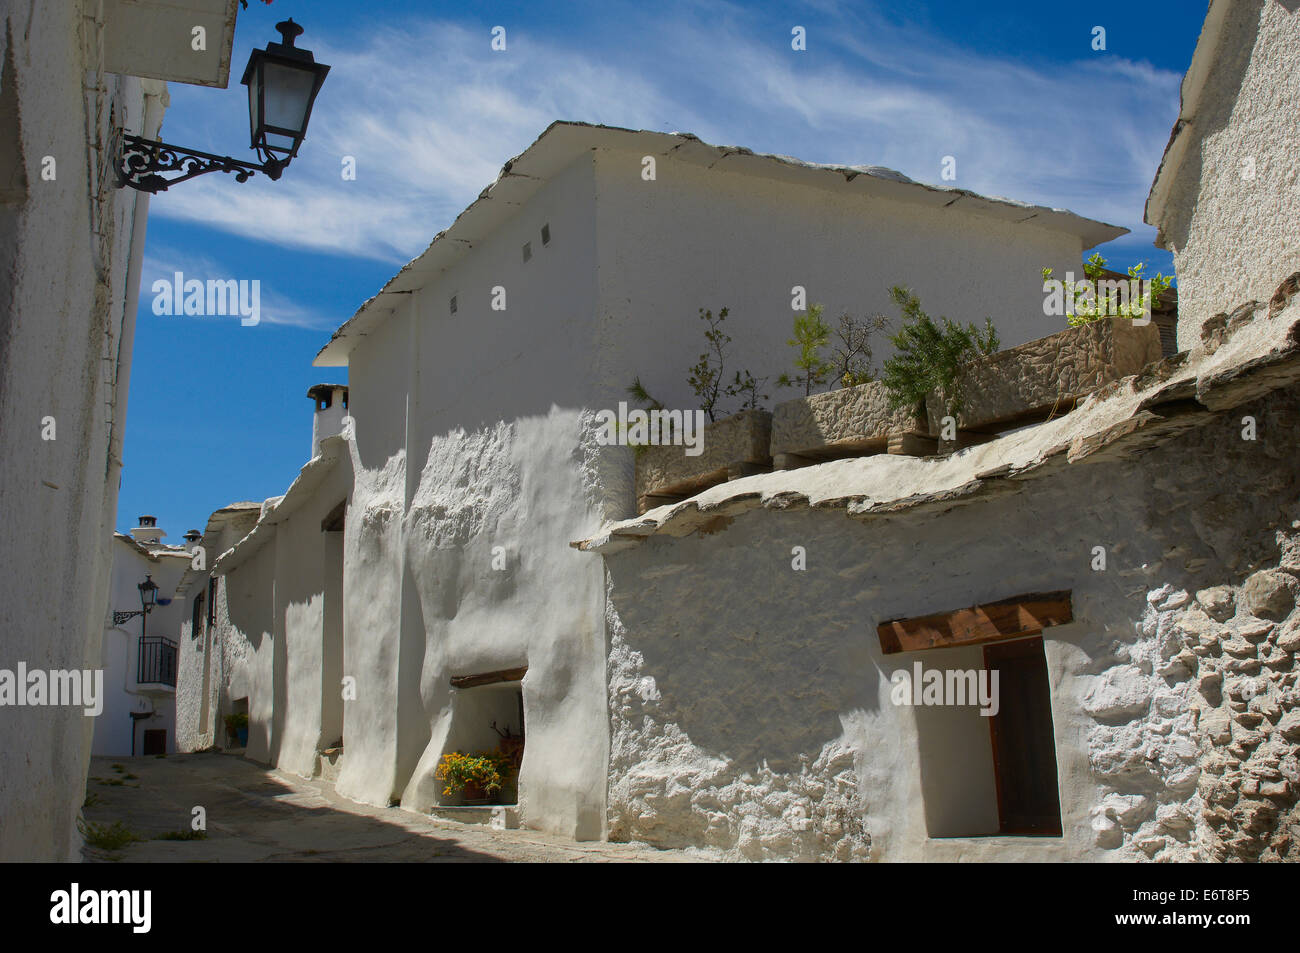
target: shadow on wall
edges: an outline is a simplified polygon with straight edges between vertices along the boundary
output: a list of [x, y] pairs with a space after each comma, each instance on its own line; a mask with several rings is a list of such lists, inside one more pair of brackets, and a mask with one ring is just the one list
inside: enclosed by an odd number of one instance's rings
[[[230, 626], [246, 640], [250, 648], [247, 655], [240, 659], [227, 657], [224, 674], [228, 682], [223, 688], [230, 698], [248, 697], [248, 756], [265, 762], [270, 756], [272, 712], [264, 709], [270, 706], [272, 699], [272, 660], [268, 652], [273, 620], [271, 573], [258, 572], [270, 547], [265, 547], [254, 558], [225, 576]], [[230, 654], [238, 643], [227, 633], [223, 651]], [[261, 677], [264, 668], [266, 679]]]
[[[1241, 94], [1241, 89], [1258, 37], [1261, 3], [1239, 3], [1230, 10], [1224, 28], [1228, 37], [1232, 36], [1232, 19], [1241, 18], [1246, 22], [1248, 33], [1230, 52], [1217, 59], [1214, 65], [1214, 84], [1222, 84], [1223, 96], [1217, 100], [1219, 108], [1211, 113], [1202, 105], [1195, 117], [1198, 138], [1203, 142], [1213, 140], [1226, 129], [1232, 117], [1232, 112]], [[1178, 173], [1193, 182], [1204, 182], [1202, 149], [1189, 150]], [[1183, 249], [1195, 207], [1189, 205], [1174, 228], [1169, 229], [1168, 237], [1178, 249]], [[1300, 0], [1278, 0], [1290, 13], [1300, 6]], [[1221, 302], [1220, 305], [1233, 306], [1238, 302]]]
[[400, 628], [396, 710], [397, 730], [396, 772], [394, 798], [401, 799], [403, 789], [417, 770], [422, 754], [429, 744], [435, 711], [425, 705], [421, 690], [422, 675], [425, 667], [427, 643], [425, 618], [409, 560], [403, 560], [403, 584], [402, 588], [403, 618]]

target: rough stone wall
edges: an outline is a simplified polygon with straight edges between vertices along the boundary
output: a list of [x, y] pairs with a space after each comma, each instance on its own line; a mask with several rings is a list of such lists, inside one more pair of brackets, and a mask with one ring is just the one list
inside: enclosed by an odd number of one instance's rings
[[[1127, 318], [1112, 318], [1080, 325], [968, 362], [959, 380], [963, 398], [963, 411], [957, 415], [959, 426], [977, 429], [1005, 422], [1030, 413], [1070, 407], [1073, 402], [1109, 383], [1140, 372], [1144, 366], [1161, 358], [1160, 336], [1155, 324], [1137, 325]], [[930, 433], [939, 435], [946, 410], [936, 394], [927, 399]]]
[[[710, 533], [658, 539], [607, 556], [611, 739], [610, 836], [697, 848], [731, 858], [788, 859], [1210, 860], [1222, 857], [1291, 856], [1294, 827], [1294, 641], [1290, 582], [1271, 570], [1300, 565], [1300, 538], [1293, 527], [1300, 487], [1292, 452], [1300, 432], [1300, 390], [1292, 388], [1215, 418], [1159, 447], [1110, 461], [1081, 465], [936, 516], [912, 513], [856, 521], [834, 512], [753, 510]], [[926, 759], [937, 757], [915, 712], [888, 703], [888, 676], [928, 653], [882, 656], [874, 630], [877, 622], [1057, 587], [1072, 589], [1075, 622], [1044, 632], [1052, 699], [1063, 838], [930, 837], [924, 810]], [[808, 570], [791, 571], [791, 551], [796, 544], [807, 548]], [[1247, 699], [1243, 679], [1262, 676], [1270, 683]], [[1242, 440], [1242, 417], [1255, 418], [1258, 440]], [[1093, 570], [1093, 546], [1106, 547], [1106, 569]], [[1223, 618], [1208, 625], [1207, 603]]]
[[1138, 713], [1118, 730], [1100, 728], [1091, 739], [1095, 770], [1117, 784], [1096, 808], [1094, 823], [1099, 845], [1160, 860], [1300, 860], [1300, 815], [1295, 807], [1300, 789], [1300, 693], [1296, 687], [1295, 657], [1300, 648], [1300, 615], [1294, 611], [1299, 565], [1293, 558], [1296, 534], [1279, 532], [1285, 570], [1261, 568], [1236, 585], [1216, 585], [1191, 593], [1166, 586], [1149, 594], [1151, 605], [1141, 624], [1142, 641], [1128, 652], [1134, 666], [1115, 670], [1095, 708], [1096, 717]]
[[887, 392], [881, 382], [873, 381], [853, 387], [838, 389], [778, 404], [773, 411], [771, 446], [771, 454], [792, 454], [839, 445], [851, 446], [872, 440], [883, 441], [894, 431], [925, 431], [925, 422], [913, 412], [889, 407]]
[[1296, 656], [1300, 649], [1300, 613], [1295, 612], [1298, 524], [1294, 522], [1278, 536], [1283, 548], [1280, 569], [1259, 570], [1236, 587], [1220, 586], [1196, 592], [1195, 602], [1182, 611], [1175, 625], [1200, 661], [1196, 703], [1203, 754], [1202, 760], [1200, 829], [1208, 855], [1213, 860], [1300, 860], [1300, 817], [1296, 805], [1300, 782], [1300, 693], [1297, 689]]
[[686, 455], [682, 446], [674, 445], [646, 445], [636, 456], [636, 490], [638, 498], [657, 492], [672, 492], [704, 480], [707, 484], [709, 475], [743, 463], [759, 463], [768, 460], [773, 415], [764, 410], [750, 410], [736, 413], [706, 425], [700, 439], [700, 454], [693, 456]]

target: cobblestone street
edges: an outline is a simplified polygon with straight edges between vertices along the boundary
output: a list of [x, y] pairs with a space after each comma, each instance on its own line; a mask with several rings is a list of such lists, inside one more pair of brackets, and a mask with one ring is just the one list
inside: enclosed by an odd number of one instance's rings
[[[154, 758], [93, 758], [84, 813], [89, 825], [111, 826], [118, 822], [142, 839], [115, 851], [86, 847], [83, 851], [88, 861], [243, 862], [279, 861], [300, 862], [679, 862], [693, 859], [681, 851], [659, 850], [644, 845], [597, 842], [576, 843], [533, 830], [493, 830], [486, 825], [466, 824], [391, 808], [377, 808], [352, 802], [338, 795], [330, 782], [297, 778], [229, 754], [207, 753]], [[208, 838], [201, 840], [159, 840], [159, 835], [189, 831], [194, 806], [205, 808]]]

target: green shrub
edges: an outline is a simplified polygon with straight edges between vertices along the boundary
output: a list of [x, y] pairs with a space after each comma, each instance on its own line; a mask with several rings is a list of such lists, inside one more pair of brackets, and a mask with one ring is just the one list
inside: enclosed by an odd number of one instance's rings
[[[727, 416], [721, 404], [724, 397], [739, 398], [741, 402], [739, 410], [759, 409], [761, 402], [768, 399], [768, 395], [759, 393], [768, 378], [755, 378], [749, 370], [736, 371], [728, 383], [726, 375], [727, 352], [732, 340], [721, 328], [729, 313], [729, 309], [723, 306], [716, 315], [710, 310], [699, 308], [699, 317], [705, 324], [706, 350], [688, 372], [688, 384], [711, 423], [721, 416]], [[637, 376], [627, 389], [628, 393], [647, 410], [665, 410], [664, 404], [651, 396]], [[663, 440], [670, 440], [672, 435], [664, 435]]]
[[822, 386], [833, 369], [833, 365], [821, 358], [821, 351], [828, 345], [831, 328], [822, 320], [823, 306], [815, 303], [804, 312], [796, 313], [793, 320], [793, 337], [787, 341], [788, 345], [797, 349], [798, 353], [794, 361], [796, 371], [793, 377], [784, 373], [777, 378], [777, 385], [783, 387], [803, 387], [805, 396], [810, 395], [814, 386]]
[[78, 820], [78, 828], [89, 846], [109, 851], [117, 851], [132, 843], [142, 841], [140, 836], [125, 826], [121, 821], [116, 821], [111, 826]]
[[922, 310], [917, 296], [901, 285], [890, 288], [890, 296], [901, 310], [903, 319], [899, 332], [889, 338], [898, 352], [885, 362], [883, 379], [891, 408], [910, 407], [923, 414], [927, 395], [933, 391], [939, 396], [946, 414], [958, 415], [963, 405], [959, 377], [962, 364], [974, 357], [997, 352], [1000, 341], [990, 318], [986, 318], [983, 330], [972, 324], [959, 325], [944, 316], [937, 323]]
[[165, 832], [156, 836], [154, 840], [183, 841], [206, 840], [208, 836], [207, 832], [202, 830], [182, 830]]
[[[1162, 295], [1171, 287], [1173, 279], [1160, 273], [1150, 280], [1144, 277], [1145, 262], [1129, 267], [1126, 272], [1132, 280], [1150, 282], [1149, 290], [1142, 292], [1137, 300], [1124, 305], [1118, 290], [1111, 288], [1102, 293], [1097, 283], [1107, 280], [1105, 272], [1107, 260], [1095, 252], [1084, 264], [1087, 282], [1062, 281], [1062, 291], [1072, 300], [1067, 325], [1074, 327], [1115, 316], [1130, 319], [1143, 317], [1160, 305]], [[1052, 280], [1053, 269], [1045, 267], [1041, 270], [1044, 283]]]
[[[888, 319], [881, 314], [861, 319], [846, 313], [841, 315], [837, 326], [833, 328], [823, 320], [823, 305], [813, 305], [805, 312], [794, 317], [794, 335], [787, 343], [798, 350], [795, 375], [782, 374], [776, 382], [783, 387], [803, 387], [806, 397], [816, 388], [826, 384], [851, 387], [877, 379], [872, 363], [871, 335], [888, 327]], [[830, 347], [830, 359], [824, 359], [821, 352]]]

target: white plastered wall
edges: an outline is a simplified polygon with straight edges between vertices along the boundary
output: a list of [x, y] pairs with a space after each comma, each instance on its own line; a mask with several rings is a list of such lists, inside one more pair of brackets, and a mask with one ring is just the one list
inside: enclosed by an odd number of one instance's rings
[[1200, 325], [1215, 313], [1229, 311], [1251, 299], [1266, 305], [1281, 281], [1300, 269], [1300, 132], [1294, 119], [1300, 110], [1300, 86], [1294, 80], [1300, 69], [1300, 7], [1289, 0], [1233, 0], [1227, 4], [1218, 44], [1199, 90], [1199, 100], [1181, 137], [1182, 162], [1174, 171], [1158, 226], [1174, 257], [1179, 286], [1179, 348], [1186, 349], [1199, 342]]
[[[0, 370], [0, 428], [7, 446], [0, 464], [0, 512], [11, 544], [0, 548], [0, 575], [5, 587], [0, 600], [0, 666], [12, 670], [20, 659], [33, 669], [81, 669], [98, 666], [108, 604], [112, 530], [116, 507], [121, 427], [130, 368], [128, 302], [133, 300], [130, 263], [142, 253], [143, 229], [134, 228], [135, 215], [146, 215], [148, 199], [133, 190], [107, 190], [98, 235], [92, 234], [90, 182], [98, 189], [99, 174], [92, 170], [88, 138], [106, 142], [110, 119], [134, 132], [152, 135], [157, 129], [145, 127], [146, 90], [139, 79], [104, 75], [103, 111], [88, 124], [85, 85], [95, 66], [83, 60], [81, 3], [10, 3], [0, 9], [0, 81], [6, 155], [22, 168], [17, 181], [0, 185]], [[0, 814], [0, 860], [77, 860], [82, 842], [75, 825], [82, 804], [94, 726], [77, 708], [7, 708], [0, 712]], [[42, 441], [42, 420], [55, 418], [58, 438]], [[32, 600], [31, 592], [58, 592], [59, 598]], [[55, 178], [43, 178], [49, 156], [54, 160]], [[161, 120], [161, 102], [155, 98], [154, 119]]]

